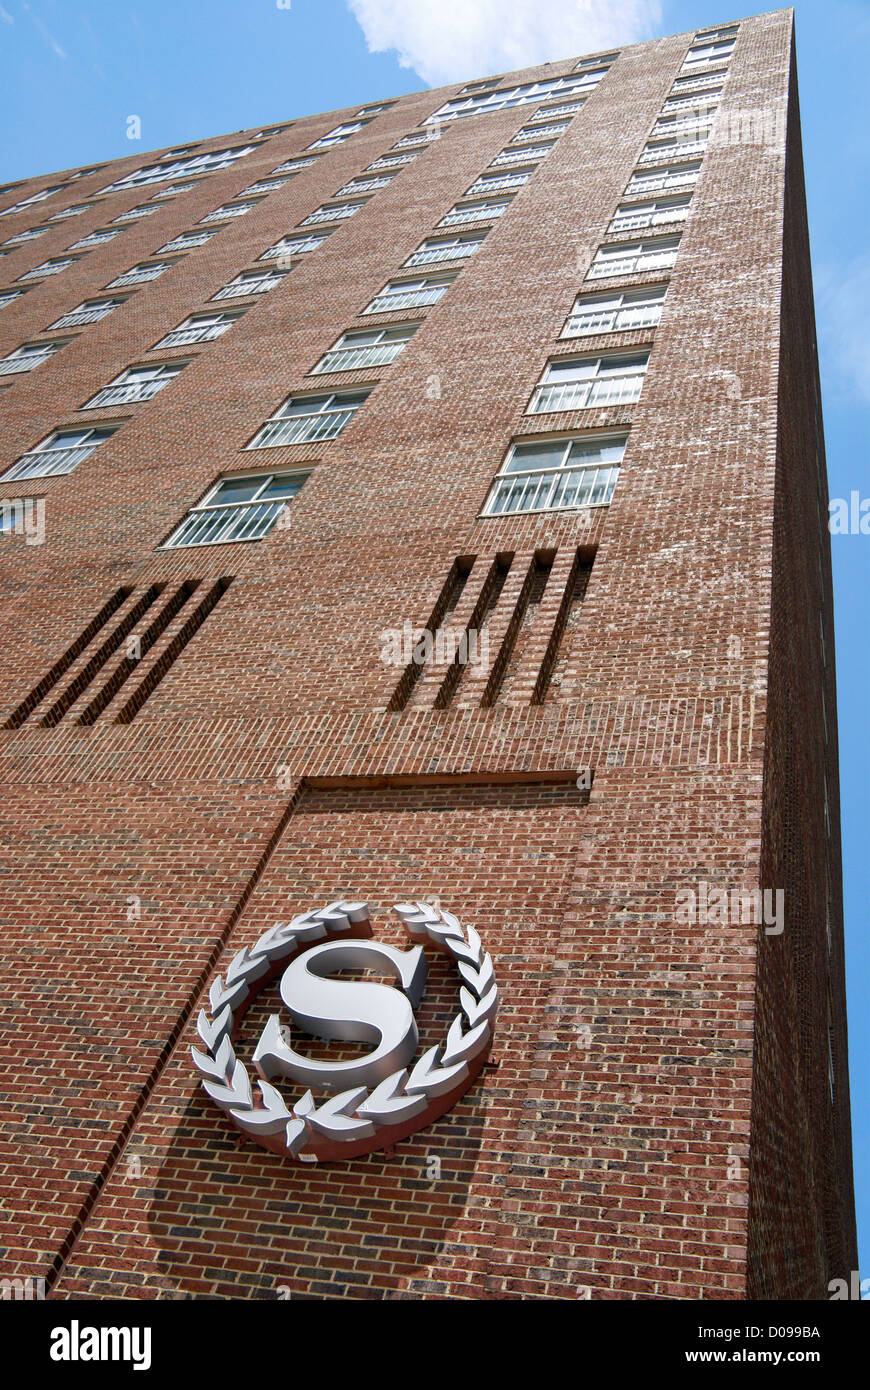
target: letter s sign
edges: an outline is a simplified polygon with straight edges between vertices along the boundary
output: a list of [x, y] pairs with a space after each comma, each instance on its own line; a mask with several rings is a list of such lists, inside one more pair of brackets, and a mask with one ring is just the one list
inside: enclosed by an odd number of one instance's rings
[[[375, 1049], [365, 1057], [343, 1061], [315, 1060], [297, 1053], [282, 1037], [278, 1015], [271, 1015], [263, 1031], [253, 1059], [258, 1072], [266, 1079], [280, 1073], [304, 1084], [339, 1092], [355, 1086], [374, 1086], [408, 1064], [415, 1055], [419, 1039], [413, 1010], [422, 996], [427, 974], [426, 956], [419, 945], [405, 952], [381, 943], [355, 940], [319, 944], [293, 960], [284, 972], [280, 986], [280, 995], [296, 1025], [317, 1037], [375, 1043]], [[346, 980], [332, 980], [328, 977], [342, 969], [368, 967], [394, 974], [400, 989], [388, 985]]]

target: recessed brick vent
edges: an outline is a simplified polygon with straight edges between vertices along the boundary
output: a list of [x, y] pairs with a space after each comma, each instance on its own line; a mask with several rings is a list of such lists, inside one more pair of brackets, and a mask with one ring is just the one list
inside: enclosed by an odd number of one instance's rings
[[542, 705], [553, 687], [558, 688], [571, 671], [575, 632], [592, 565], [580, 550], [561, 549], [500, 553], [491, 558], [462, 557], [455, 560], [428, 621], [418, 634], [430, 643], [419, 642], [393, 693], [388, 707], [392, 712], [412, 708], [491, 707], [498, 704]]
[[189, 579], [179, 583], [156, 583], [140, 591], [127, 585], [118, 589], [35, 687], [6, 720], [3, 728], [16, 729], [29, 720], [48, 728], [65, 720], [89, 727], [102, 718], [107, 722], [130, 723], [231, 584], [231, 576], [214, 580]]

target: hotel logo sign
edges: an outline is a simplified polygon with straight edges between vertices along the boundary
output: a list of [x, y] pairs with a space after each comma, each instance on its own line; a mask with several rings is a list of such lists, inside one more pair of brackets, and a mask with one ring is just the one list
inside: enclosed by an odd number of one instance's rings
[[[197, 1028], [205, 1050], [190, 1049], [205, 1091], [242, 1131], [267, 1148], [302, 1161], [347, 1159], [387, 1147], [435, 1121], [470, 1088], [483, 1066], [490, 1049], [499, 997], [492, 962], [473, 926], [464, 928], [455, 916], [424, 903], [400, 904], [394, 908], [413, 944], [405, 951], [373, 940], [368, 906], [364, 903], [337, 902], [272, 927], [251, 947], [240, 950], [209, 990], [210, 1012], [200, 1011]], [[295, 1026], [319, 1038], [375, 1044], [366, 1056], [340, 1061], [316, 1059], [295, 1051], [277, 1014], [270, 1015], [251, 1058], [258, 1087], [232, 1046], [243, 1016], [259, 992], [280, 974], [280, 996]], [[428, 970], [424, 947], [447, 954], [457, 969], [457, 1008], [444, 1041], [417, 1056], [419, 1041], [415, 1012], [424, 993]], [[394, 977], [397, 986], [332, 978], [339, 970], [369, 968]], [[289, 1106], [272, 1081], [279, 1076], [309, 1088]], [[312, 1090], [331, 1093], [316, 1101]]]

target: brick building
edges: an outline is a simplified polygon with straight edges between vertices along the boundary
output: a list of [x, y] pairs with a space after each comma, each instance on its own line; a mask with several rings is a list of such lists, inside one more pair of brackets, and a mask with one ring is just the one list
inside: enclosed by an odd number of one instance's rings
[[[55, 1298], [108, 1297], [827, 1298], [827, 1282], [856, 1268], [845, 1019], [833, 626], [826, 485], [791, 10], [722, 26], [25, 182], [0, 194], [0, 468], [3, 672], [0, 747], [4, 841], [4, 1275], [47, 1279]], [[309, 1166], [256, 1146], [203, 1093], [189, 1056], [198, 1010], [216, 974], [277, 921], [349, 896], [370, 903], [376, 936], [402, 944], [392, 903], [433, 899], [477, 928], [495, 962], [502, 998], [490, 1061], [458, 1104], [394, 1151]], [[421, 1042], [437, 1042], [450, 990], [436, 961], [419, 1018]], [[432, 641], [420, 657], [388, 634], [475, 634], [479, 661]], [[245, 1020], [243, 1046], [276, 1005], [271, 985]]]

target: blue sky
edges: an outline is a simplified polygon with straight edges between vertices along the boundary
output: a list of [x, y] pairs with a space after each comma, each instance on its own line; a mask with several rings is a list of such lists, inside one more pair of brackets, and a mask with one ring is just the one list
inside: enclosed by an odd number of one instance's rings
[[[184, 0], [1, 0], [0, 9], [1, 131], [0, 182], [99, 161], [477, 76], [733, 19], [741, 13], [719, 0], [513, 0]], [[798, 54], [831, 497], [870, 496], [867, 441], [870, 428], [870, 255], [866, 230], [870, 208], [870, 3], [865, 0], [797, 0]], [[868, 809], [870, 781], [870, 608], [868, 574], [870, 535], [833, 536], [852, 1094], [856, 1176], [865, 1274], [870, 1268], [870, 1144], [867, 986], [870, 972], [867, 920], [870, 880]], [[128, 117], [142, 120], [141, 143], [126, 139]]]

